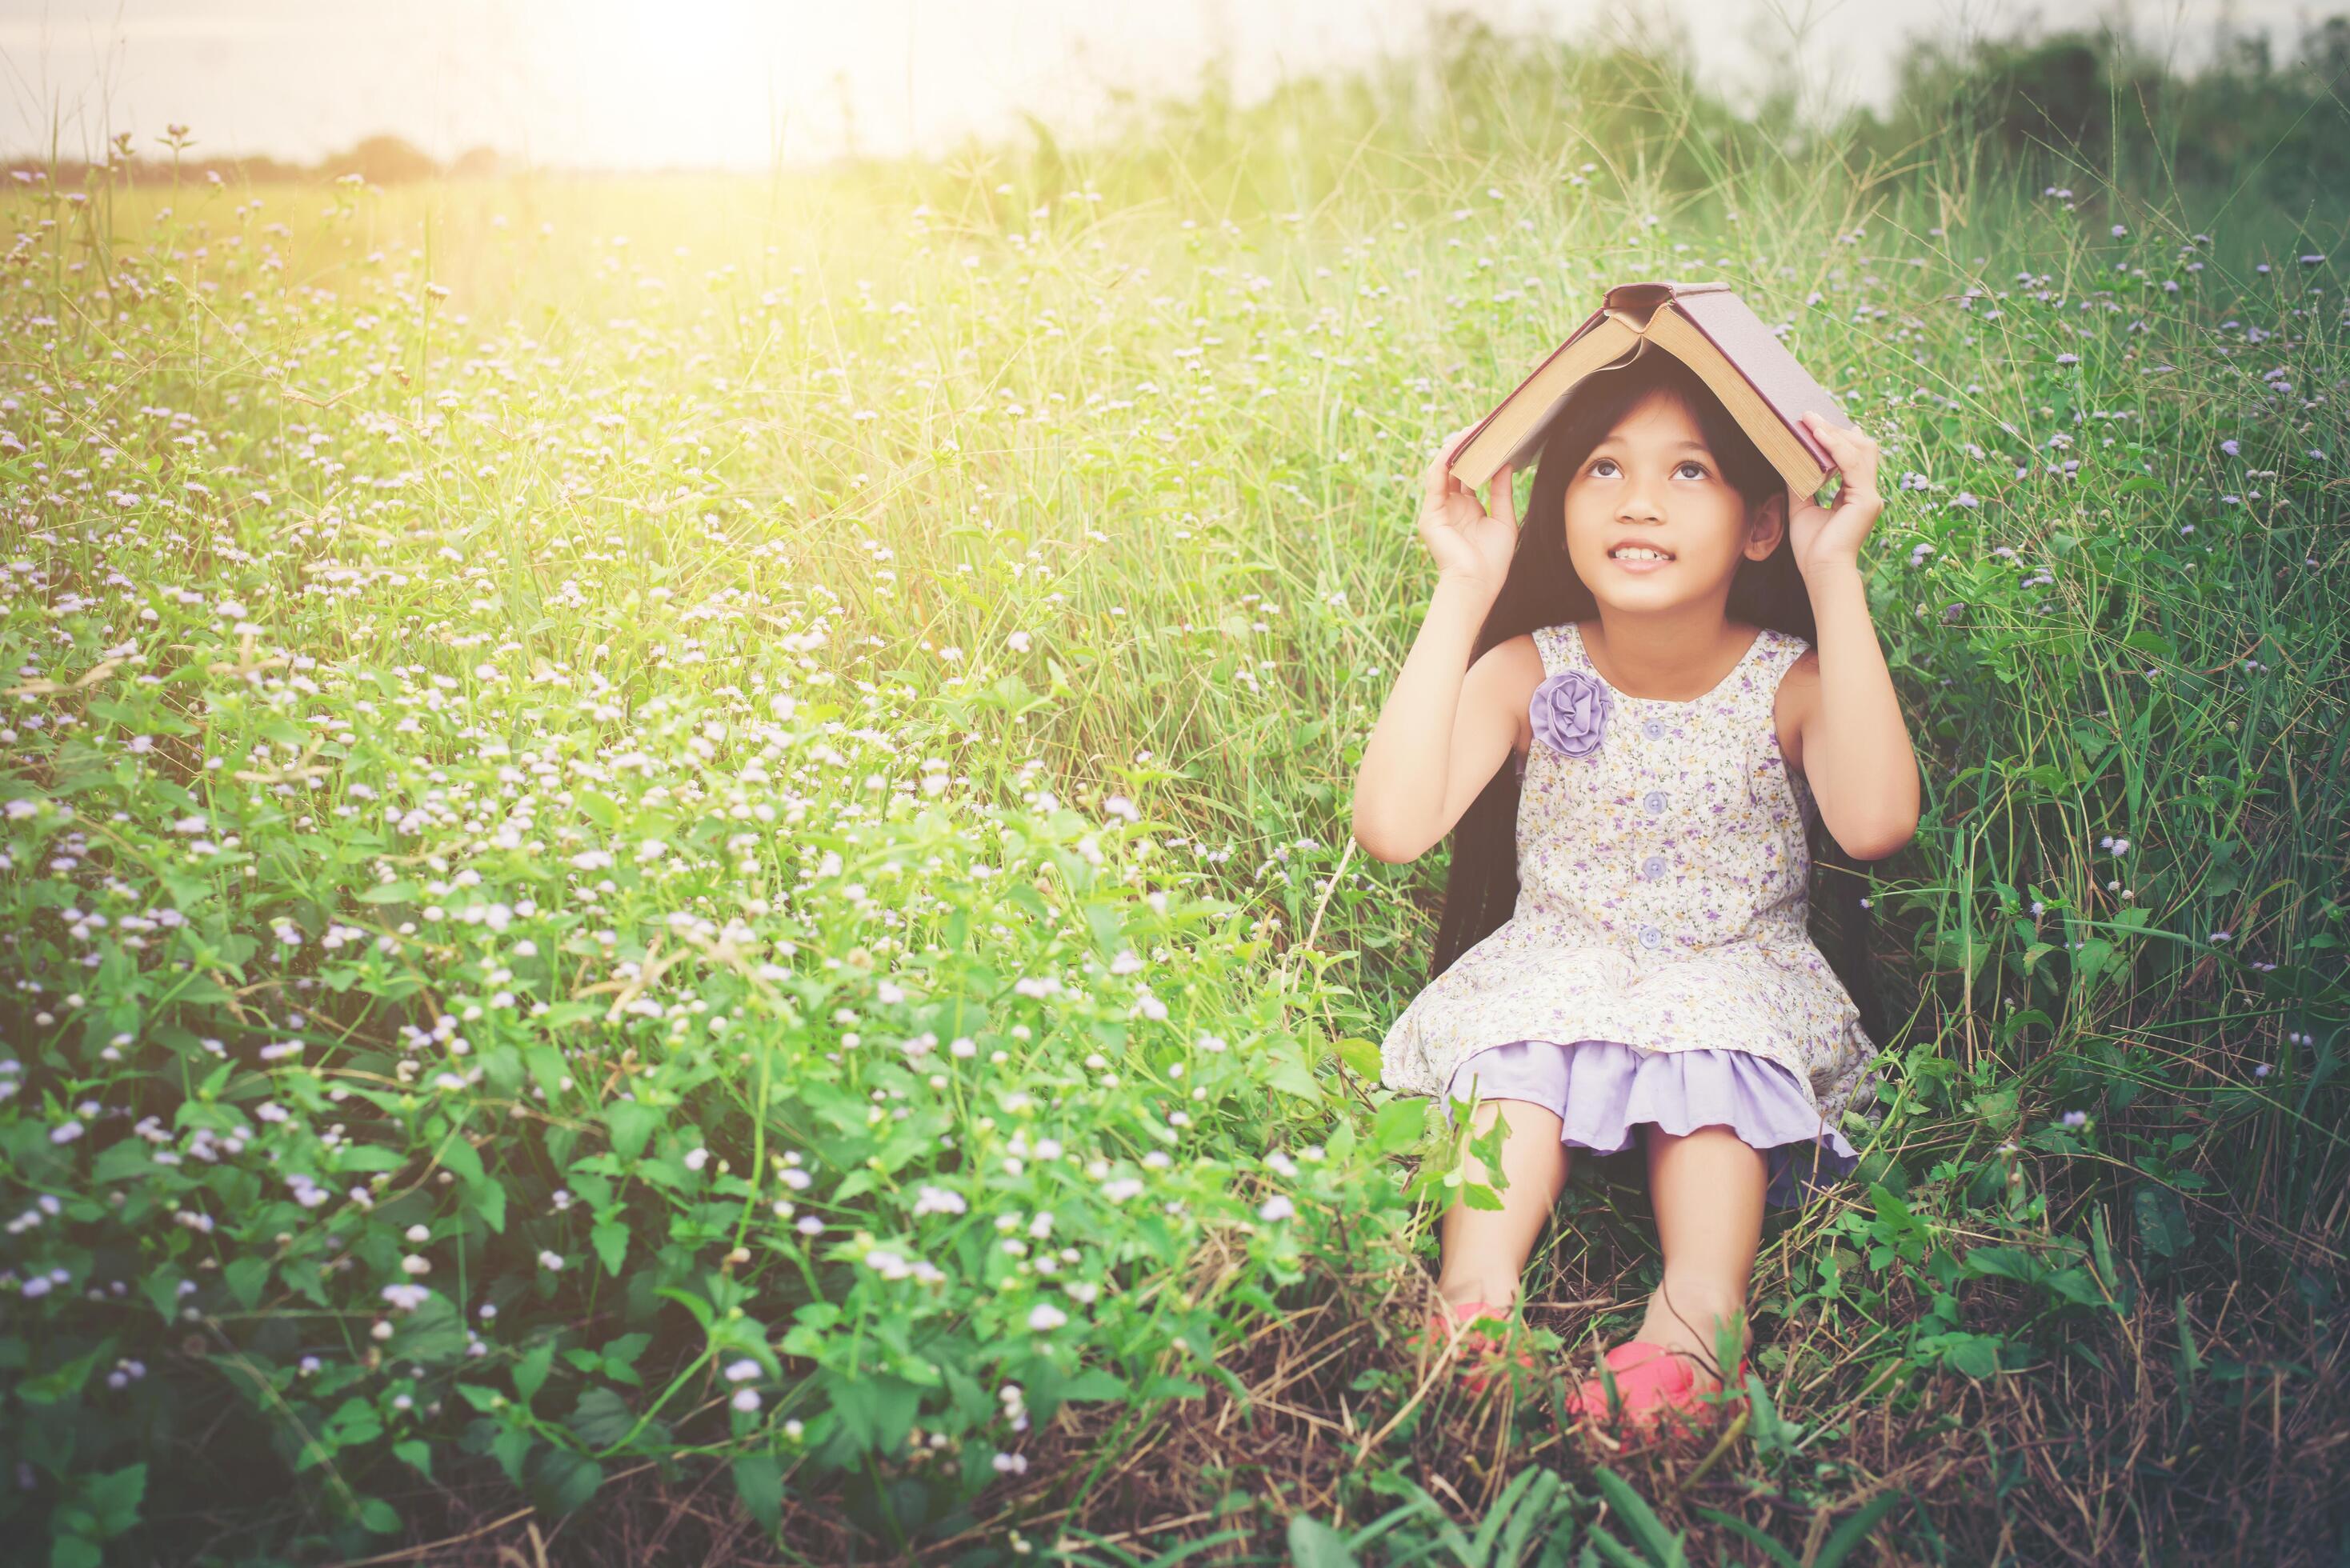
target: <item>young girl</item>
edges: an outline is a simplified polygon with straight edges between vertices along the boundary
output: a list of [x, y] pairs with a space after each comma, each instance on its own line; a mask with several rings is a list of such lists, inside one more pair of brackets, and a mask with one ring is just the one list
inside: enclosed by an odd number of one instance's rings
[[[1875, 1049], [1856, 996], [1874, 1009], [1854, 862], [1893, 853], [1913, 835], [1919, 802], [1918, 768], [1869, 617], [1856, 556], [1881, 507], [1870, 439], [1811, 416], [1805, 424], [1835, 459], [1843, 482], [1833, 510], [1795, 496], [1703, 382], [1669, 354], [1642, 354], [1577, 386], [1541, 450], [1522, 533], [1514, 518], [1511, 471], [1493, 476], [1488, 508], [1445, 472], [1460, 431], [1428, 470], [1419, 531], [1440, 567], [1434, 599], [1365, 752], [1354, 806], [1354, 836], [1375, 858], [1409, 862], [1458, 826], [1430, 981], [1394, 1023], [1382, 1045], [1383, 1083], [1393, 1091], [1480, 1101], [1471, 1131], [1483, 1135], [1506, 1112], [1505, 1186], [1498, 1210], [1456, 1204], [1442, 1217], [1440, 1334], [1482, 1316], [1507, 1319], [1521, 1271], [1569, 1174], [1569, 1149], [1625, 1150], [1641, 1130], [1663, 1261], [1663, 1280], [1631, 1340], [1568, 1399], [1569, 1415], [1608, 1420], [1612, 1409], [1628, 1433], [1722, 1386], [1716, 1333], [1726, 1324], [1743, 1352], [1744, 1301], [1765, 1207], [1796, 1202], [1815, 1163], [1846, 1175], [1859, 1158], [1837, 1122], [1854, 1103], [1873, 1104]], [[1819, 858], [1851, 873], [1834, 971], [1808, 932], [1814, 829], [1824, 829]], [[1503, 1187], [1472, 1154], [1463, 1179]]]

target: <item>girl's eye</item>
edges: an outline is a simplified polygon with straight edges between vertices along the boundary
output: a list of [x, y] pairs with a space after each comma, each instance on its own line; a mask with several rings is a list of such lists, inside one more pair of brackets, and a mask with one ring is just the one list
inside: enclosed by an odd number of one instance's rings
[[[1677, 474], [1683, 468], [1695, 468], [1698, 472], [1698, 476], [1702, 477], [1706, 472], [1703, 464], [1695, 460], [1684, 460], [1675, 467]], [[1596, 473], [1601, 464], [1615, 465], [1616, 460], [1610, 457], [1601, 457], [1593, 462], [1590, 471]]]

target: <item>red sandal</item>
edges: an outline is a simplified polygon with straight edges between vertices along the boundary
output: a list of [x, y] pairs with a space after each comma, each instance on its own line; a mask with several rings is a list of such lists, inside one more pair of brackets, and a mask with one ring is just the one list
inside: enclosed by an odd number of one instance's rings
[[[1462, 1387], [1472, 1396], [1483, 1394], [1499, 1365], [1507, 1359], [1530, 1371], [1539, 1366], [1533, 1355], [1523, 1349], [1507, 1353], [1503, 1339], [1489, 1331], [1470, 1327], [1460, 1330], [1460, 1346], [1464, 1361], [1458, 1373]], [[1512, 1308], [1503, 1304], [1478, 1301], [1431, 1309], [1423, 1331], [1409, 1337], [1405, 1344], [1416, 1353], [1424, 1348], [1442, 1355], [1450, 1345], [1455, 1326], [1487, 1318], [1506, 1321]]]
[[1611, 1412], [1606, 1386], [1599, 1379], [1586, 1379], [1564, 1399], [1567, 1416], [1607, 1429], [1629, 1447], [1636, 1447], [1669, 1424], [1683, 1429], [1711, 1426], [1727, 1405], [1740, 1403], [1750, 1364], [1742, 1358], [1723, 1400], [1711, 1400], [1697, 1387], [1697, 1373], [1686, 1357], [1656, 1342], [1635, 1340], [1609, 1350], [1602, 1359], [1615, 1382], [1618, 1407]]

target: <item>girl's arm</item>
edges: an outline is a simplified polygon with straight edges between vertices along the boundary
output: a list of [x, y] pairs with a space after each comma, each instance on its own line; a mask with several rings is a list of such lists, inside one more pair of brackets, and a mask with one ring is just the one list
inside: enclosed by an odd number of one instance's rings
[[1515, 741], [1517, 728], [1501, 694], [1512, 685], [1507, 670], [1525, 656], [1523, 648], [1493, 647], [1468, 670], [1470, 655], [1503, 580], [1517, 541], [1513, 471], [1504, 465], [1490, 479], [1486, 505], [1448, 472], [1448, 458], [1471, 431], [1463, 428], [1449, 438], [1423, 472], [1423, 497], [1416, 529], [1440, 569], [1433, 600], [1365, 749], [1353, 799], [1352, 835], [1368, 854], [1384, 863], [1408, 863], [1445, 836], [1499, 769]]
[[1463, 677], [1469, 656], [1492, 602], [1492, 590], [1468, 578], [1441, 576], [1430, 609], [1365, 748], [1354, 794], [1352, 836], [1373, 858], [1390, 864], [1409, 863], [1444, 837], [1503, 763], [1516, 739], [1516, 722], [1503, 695], [1513, 684], [1513, 649], [1508, 642], [1489, 649]]
[[1857, 860], [1878, 860], [1896, 852], [1913, 837], [1919, 813], [1919, 778], [1914, 750], [1867, 607], [1865, 586], [1856, 565], [1819, 568], [1805, 574], [1817, 626], [1818, 695], [1805, 709], [1799, 743], [1803, 769], [1827, 830]]
[[1877, 447], [1873, 438], [1806, 415], [1809, 428], [1836, 459], [1842, 481], [1833, 514], [1807, 496], [1791, 498], [1791, 546], [1812, 600], [1817, 633], [1818, 696], [1804, 712], [1799, 746], [1804, 772], [1827, 829], [1855, 859], [1881, 859], [1910, 841], [1919, 815], [1920, 783], [1916, 755], [1869, 613], [1857, 556], [1862, 541], [1883, 508], [1875, 483]]

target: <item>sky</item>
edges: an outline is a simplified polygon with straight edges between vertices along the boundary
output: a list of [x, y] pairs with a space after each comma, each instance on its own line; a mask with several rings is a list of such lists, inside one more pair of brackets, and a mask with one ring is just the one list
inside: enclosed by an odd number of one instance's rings
[[864, 153], [939, 152], [966, 134], [1017, 135], [1024, 109], [1065, 135], [1082, 137], [1120, 89], [1148, 97], [1190, 90], [1204, 63], [1221, 52], [1243, 100], [1258, 99], [1283, 79], [1412, 49], [1434, 10], [1472, 12], [1503, 32], [1585, 37], [1614, 10], [1677, 16], [1686, 24], [1696, 76], [1734, 99], [1753, 88], [1770, 40], [1807, 26], [1816, 40], [1803, 101], [1824, 109], [1889, 99], [1893, 60], [1907, 36], [2005, 35], [2027, 21], [2047, 29], [2113, 16], [2186, 67], [2208, 56], [2216, 24], [2271, 33], [2282, 58], [2304, 26], [2350, 7], [2350, 0], [0, 0], [0, 156], [97, 157], [111, 133], [130, 130], [142, 156], [155, 155], [167, 123], [189, 125], [198, 155], [265, 154], [307, 163], [374, 133], [397, 133], [442, 161], [482, 143], [540, 166], [770, 168], [837, 157], [851, 141]]

